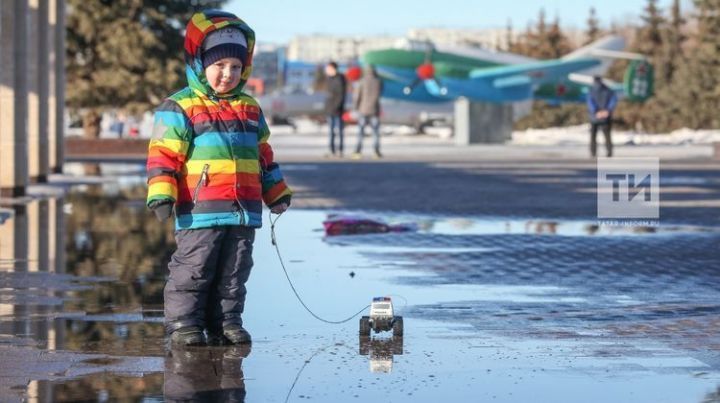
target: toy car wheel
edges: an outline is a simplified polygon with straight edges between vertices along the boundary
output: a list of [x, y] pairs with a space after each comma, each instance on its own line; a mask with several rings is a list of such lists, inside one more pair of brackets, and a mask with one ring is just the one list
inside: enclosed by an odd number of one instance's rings
[[402, 336], [404, 331], [403, 324], [403, 318], [401, 317], [395, 317], [392, 327], [394, 336]]
[[368, 355], [370, 351], [371, 340], [370, 336], [366, 336], [360, 335], [359, 338], [359, 354], [362, 355]]
[[365, 336], [369, 336], [370, 334], [371, 328], [369, 318], [368, 316], [363, 316], [360, 318], [359, 327], [359, 334]]

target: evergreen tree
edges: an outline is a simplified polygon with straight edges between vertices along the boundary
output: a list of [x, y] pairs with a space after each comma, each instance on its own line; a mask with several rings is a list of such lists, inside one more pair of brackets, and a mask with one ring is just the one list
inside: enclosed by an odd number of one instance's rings
[[[657, 79], [664, 76], [666, 67], [662, 63], [662, 58], [664, 42], [664, 33], [666, 29], [666, 21], [657, 5], [658, 0], [647, 0], [641, 18], [642, 23], [635, 30], [635, 36], [629, 47], [632, 51], [645, 55], [654, 67], [656, 72], [655, 88], [656, 94], [662, 91], [665, 83]], [[665, 107], [658, 102], [659, 97], [655, 96], [643, 103], [634, 103], [622, 101], [618, 107], [615, 115], [620, 127], [626, 127], [641, 132], [658, 130], [663, 126], [664, 112]], [[617, 81], [622, 81], [625, 72], [629, 65], [629, 61], [621, 60], [614, 64], [611, 70], [611, 78]]]
[[660, 52], [663, 42], [663, 37], [662, 32], [666, 21], [657, 5], [658, 0], [647, 0], [647, 4], [644, 9], [644, 13], [640, 16], [643, 23], [638, 30], [636, 38], [636, 51], [652, 57], [656, 55]]
[[188, 2], [173, 0], [144, 1], [140, 0], [102, 0], [96, 1], [68, 0], [66, 61], [67, 79], [67, 105], [72, 108], [87, 109], [86, 136], [97, 137], [99, 130], [96, 117], [105, 108], [121, 108], [133, 113], [145, 111], [156, 105], [166, 96], [184, 85], [183, 31], [186, 23], [194, 12], [204, 9], [220, 7], [227, 0], [195, 0]]
[[681, 64], [675, 73], [671, 90], [678, 101], [674, 109], [668, 113], [677, 113], [680, 120], [681, 125], [696, 129], [720, 129], [720, 64], [720, 0], [695, 0], [698, 28], [694, 38], [695, 45], [690, 52], [686, 63]]
[[569, 41], [565, 34], [562, 31], [560, 24], [560, 20], [557, 15], [555, 19], [548, 29], [546, 36], [546, 40], [548, 44], [550, 58], [559, 58], [570, 52], [571, 48]]
[[513, 20], [509, 19], [508, 20], [506, 28], [506, 35], [505, 46], [503, 50], [510, 52], [514, 48], [515, 44], [514, 34], [513, 31], [512, 21]]
[[584, 43], [585, 45], [593, 42], [597, 40], [601, 34], [601, 31], [599, 25], [599, 21], [597, 17], [596, 10], [594, 7], [590, 7], [589, 16], [587, 22], [587, 29], [585, 33], [586, 38]]
[[530, 49], [531, 47], [531, 41], [533, 41], [534, 34], [532, 24], [529, 22], [524, 32], [515, 40], [513, 42], [509, 48], [510, 52], [532, 57]]
[[662, 64], [666, 66], [664, 70], [662, 79], [668, 83], [672, 81], [674, 73], [679, 65], [683, 63], [684, 56], [683, 51], [683, 47], [684, 43], [687, 38], [683, 32], [685, 21], [681, 13], [680, 0], [674, 0], [671, 9], [671, 19], [666, 31], [664, 51]]
[[539, 12], [535, 30], [531, 39], [532, 39], [530, 43], [531, 47], [529, 50], [532, 56], [537, 58], [544, 59], [552, 58], [554, 54], [552, 47], [552, 45], [549, 40], [549, 32], [546, 20], [545, 11], [541, 8]]

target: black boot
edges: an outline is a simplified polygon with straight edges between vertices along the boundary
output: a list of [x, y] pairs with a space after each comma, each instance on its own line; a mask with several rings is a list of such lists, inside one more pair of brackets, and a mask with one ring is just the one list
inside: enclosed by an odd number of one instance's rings
[[229, 344], [227, 340], [221, 331], [212, 331], [208, 330], [206, 340], [208, 346], [221, 346]]
[[230, 344], [234, 345], [251, 343], [251, 337], [249, 333], [240, 325], [229, 325], [223, 328], [223, 333], [226, 339]]
[[198, 326], [190, 326], [188, 327], [184, 327], [174, 331], [170, 336], [171, 343], [175, 346], [205, 346], [205, 340], [203, 334], [203, 330]]

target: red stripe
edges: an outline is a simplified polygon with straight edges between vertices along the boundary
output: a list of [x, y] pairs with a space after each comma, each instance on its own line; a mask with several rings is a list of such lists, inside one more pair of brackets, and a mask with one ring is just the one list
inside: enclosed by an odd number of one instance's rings
[[[242, 120], [251, 120], [258, 121], [259, 114], [255, 113], [239, 112], [234, 112], [225, 110], [218, 113], [199, 113], [200, 114], [187, 113], [192, 116], [191, 121], [193, 123], [200, 123], [210, 121], [214, 121], [221, 120], [225, 121]], [[200, 110], [202, 112], [205, 110]]]
[[215, 113], [223, 111], [233, 110], [237, 113], [259, 114], [260, 110], [257, 106], [244, 104], [237, 105], [231, 108], [221, 105], [198, 105], [194, 104], [187, 107], [185, 110], [189, 116], [200, 112]]
[[[198, 193], [198, 201], [219, 200], [235, 200], [236, 198], [242, 200], [262, 200], [261, 196], [262, 192], [260, 186], [255, 187], [245, 186], [240, 187], [236, 194], [233, 187], [225, 186], [210, 186], [206, 187], [201, 187]], [[192, 201], [194, 196], [195, 191], [194, 187], [190, 188], [186, 186], [180, 186], [178, 190], [178, 198], [179, 202], [188, 201]]]
[[263, 197], [266, 203], [271, 203], [277, 199], [287, 188], [284, 182], [279, 182], [266, 192]]
[[177, 183], [176, 182], [175, 178], [168, 176], [164, 175], [160, 175], [152, 178], [149, 180], [148, 184], [151, 185], [156, 183], [165, 182], [175, 185]]
[[198, 48], [200, 47], [202, 39], [204, 36], [203, 32], [194, 24], [191, 23], [187, 25], [186, 33], [185, 48], [186, 52], [187, 52], [193, 56], [195, 56]]
[[274, 162], [274, 154], [272, 149], [269, 143], [259, 143], [259, 150], [260, 160], [264, 168], [265, 168]]
[[180, 169], [182, 162], [177, 159], [169, 158], [165, 156], [161, 156], [159, 157], [149, 157], [147, 161], [147, 169], [150, 170], [156, 168], [169, 168], [176, 171]]

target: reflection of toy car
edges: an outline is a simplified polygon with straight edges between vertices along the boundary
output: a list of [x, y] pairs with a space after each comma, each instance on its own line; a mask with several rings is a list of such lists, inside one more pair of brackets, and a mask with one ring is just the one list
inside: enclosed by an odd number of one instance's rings
[[363, 336], [369, 336], [372, 330], [376, 333], [392, 330], [394, 336], [403, 336], [403, 319], [400, 315], [395, 317], [391, 297], [377, 297], [373, 299], [370, 310], [370, 316], [361, 316], [359, 333]]
[[359, 351], [360, 355], [365, 355], [369, 356], [369, 360], [370, 372], [377, 373], [391, 373], [393, 365], [393, 355], [403, 355], [403, 340], [402, 336], [397, 337], [393, 336], [389, 338], [373, 338], [361, 335], [359, 339]]

